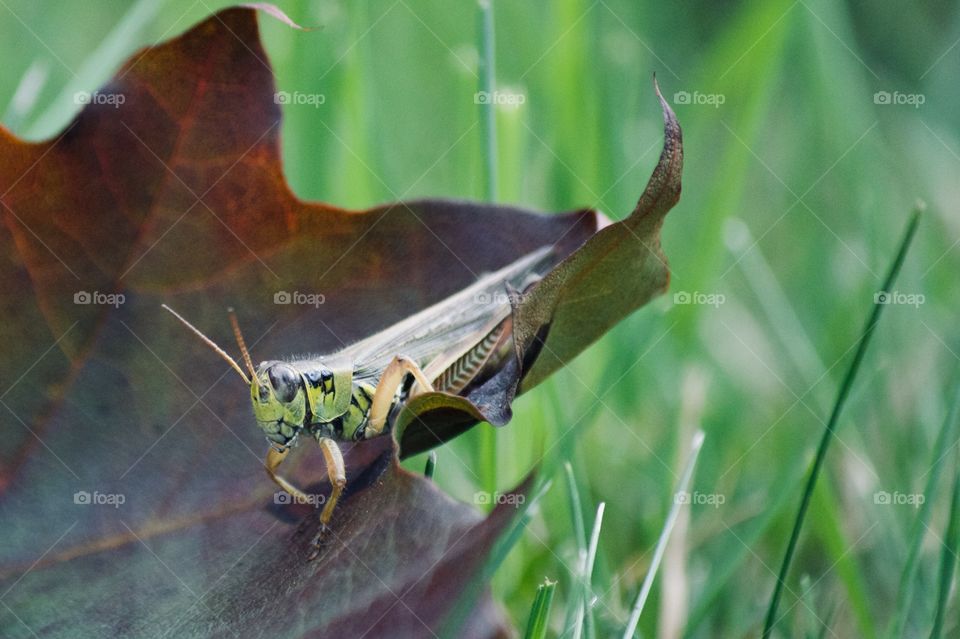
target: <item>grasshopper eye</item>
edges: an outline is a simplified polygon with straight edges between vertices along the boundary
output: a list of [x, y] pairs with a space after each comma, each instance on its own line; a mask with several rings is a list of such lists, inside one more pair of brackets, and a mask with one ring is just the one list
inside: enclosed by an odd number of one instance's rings
[[268, 372], [269, 379], [274, 391], [275, 395], [279, 401], [286, 403], [293, 401], [295, 397], [300, 384], [300, 379], [296, 372], [290, 367], [282, 365], [275, 365], [270, 368]]

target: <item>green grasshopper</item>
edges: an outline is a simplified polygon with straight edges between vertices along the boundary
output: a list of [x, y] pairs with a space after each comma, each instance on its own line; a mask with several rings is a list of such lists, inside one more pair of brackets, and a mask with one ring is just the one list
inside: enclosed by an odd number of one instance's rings
[[334, 354], [300, 359], [265, 361], [255, 368], [233, 311], [229, 311], [231, 324], [246, 370], [203, 333], [166, 305], [162, 305], [230, 365], [249, 386], [254, 416], [270, 445], [264, 464], [271, 479], [300, 503], [315, 503], [276, 471], [303, 432], [317, 440], [324, 456], [332, 490], [320, 515], [320, 526], [311, 560], [316, 556], [346, 482], [345, 465], [337, 441], [360, 441], [390, 433], [391, 422], [405, 402], [424, 392], [438, 391], [459, 394], [490, 377], [513, 351], [511, 307], [507, 293], [510, 288], [524, 289], [539, 279], [551, 264], [552, 247], [544, 247], [478, 280], [464, 290]]

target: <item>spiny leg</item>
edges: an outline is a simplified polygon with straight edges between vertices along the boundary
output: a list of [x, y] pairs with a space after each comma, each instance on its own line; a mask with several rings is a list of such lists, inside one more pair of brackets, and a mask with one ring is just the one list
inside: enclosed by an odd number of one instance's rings
[[323, 538], [329, 529], [328, 525], [332, 517], [336, 505], [346, 484], [345, 467], [341, 451], [334, 440], [323, 436], [318, 440], [326, 462], [328, 477], [332, 487], [331, 493], [325, 504], [320, 516], [320, 529], [314, 540], [314, 549], [307, 561], [315, 559], [318, 555]]
[[392, 402], [398, 388], [403, 382], [406, 375], [411, 373], [420, 387], [422, 392], [429, 392], [434, 390], [432, 385], [420, 368], [414, 361], [404, 356], [396, 356], [384, 370], [374, 393], [370, 409], [368, 423], [365, 433], [366, 438], [377, 436], [383, 431], [390, 409]]
[[279, 451], [271, 446], [266, 456], [265, 465], [267, 472], [270, 477], [278, 486], [296, 499], [298, 503], [305, 504], [311, 503], [311, 498], [305, 493], [294, 486], [287, 480], [283, 477], [277, 474], [276, 470], [289, 453], [290, 449]]

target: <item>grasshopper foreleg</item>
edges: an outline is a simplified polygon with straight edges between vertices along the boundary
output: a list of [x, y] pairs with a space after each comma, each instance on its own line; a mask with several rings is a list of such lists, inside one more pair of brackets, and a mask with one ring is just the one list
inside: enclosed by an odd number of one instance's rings
[[293, 485], [283, 477], [277, 474], [276, 470], [286, 457], [290, 450], [289, 448], [279, 451], [271, 446], [266, 456], [265, 465], [267, 472], [270, 477], [279, 487], [292, 496], [300, 503], [306, 504], [311, 503], [311, 498]]
[[328, 477], [332, 487], [331, 493], [325, 504], [320, 516], [320, 529], [313, 542], [314, 548], [307, 561], [312, 560], [319, 556], [320, 547], [326, 534], [329, 530], [329, 524], [338, 501], [346, 484], [345, 467], [341, 451], [335, 441], [327, 437], [321, 437], [318, 441], [326, 462]]

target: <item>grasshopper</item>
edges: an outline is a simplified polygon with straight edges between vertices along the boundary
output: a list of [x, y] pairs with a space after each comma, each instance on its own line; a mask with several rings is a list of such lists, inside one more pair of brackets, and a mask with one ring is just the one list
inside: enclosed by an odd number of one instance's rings
[[511, 288], [524, 290], [538, 280], [551, 264], [552, 247], [544, 247], [494, 272], [480, 277], [472, 285], [382, 331], [331, 354], [298, 359], [265, 361], [255, 367], [232, 309], [229, 318], [246, 371], [236, 360], [170, 307], [162, 305], [232, 367], [248, 386], [255, 419], [270, 445], [264, 463], [269, 478], [300, 503], [315, 502], [276, 471], [304, 432], [317, 441], [321, 449], [332, 488], [320, 515], [320, 527], [310, 559], [317, 557], [324, 536], [329, 532], [334, 509], [346, 485], [345, 465], [338, 442], [357, 442], [390, 433], [392, 421], [406, 401], [422, 393], [437, 391], [459, 394], [490, 377], [513, 351], [511, 303], [507, 294]]

